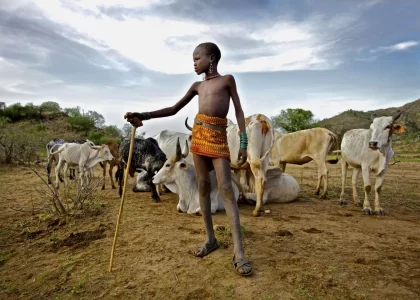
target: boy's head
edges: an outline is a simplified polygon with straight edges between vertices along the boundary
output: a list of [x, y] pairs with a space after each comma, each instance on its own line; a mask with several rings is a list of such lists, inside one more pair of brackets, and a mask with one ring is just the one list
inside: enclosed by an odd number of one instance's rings
[[210, 68], [210, 64], [216, 67], [221, 57], [221, 53], [220, 50], [216, 44], [209, 42], [205, 43], [202, 43], [197, 46], [193, 52], [194, 68], [197, 74], [199, 75], [203, 73], [208, 72]]

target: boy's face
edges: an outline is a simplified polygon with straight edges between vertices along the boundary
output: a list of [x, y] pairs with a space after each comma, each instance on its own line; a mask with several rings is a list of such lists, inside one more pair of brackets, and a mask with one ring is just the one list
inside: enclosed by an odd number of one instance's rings
[[193, 53], [194, 69], [198, 76], [199, 75], [203, 73], [208, 72], [211, 60], [211, 57], [203, 47], [197, 47], [194, 51]]

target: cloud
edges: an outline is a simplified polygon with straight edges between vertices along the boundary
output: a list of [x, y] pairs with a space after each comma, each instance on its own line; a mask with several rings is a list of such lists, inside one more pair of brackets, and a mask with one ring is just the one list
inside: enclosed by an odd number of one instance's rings
[[419, 45], [419, 42], [415, 41], [408, 41], [399, 43], [389, 46], [384, 46], [380, 47], [370, 50], [371, 53], [384, 52], [390, 52], [403, 51], [413, 47], [415, 47]]
[[186, 74], [192, 72], [192, 51], [197, 44], [210, 40], [219, 44], [223, 55], [223, 72], [244, 72], [306, 70], [324, 70], [334, 68], [341, 63], [339, 57], [330, 52], [342, 42], [342, 29], [350, 30], [348, 26], [358, 18], [351, 14], [339, 13], [334, 17], [326, 15], [309, 14], [303, 19], [298, 6], [291, 2], [277, 4], [270, 1], [213, 1], [212, 4], [198, 0], [144, 1], [137, 3], [126, 1], [79, 1], [39, 0], [34, 2], [44, 16], [60, 30], [70, 31], [78, 36], [68, 36], [68, 38], [78, 43], [84, 44], [96, 50], [111, 49], [130, 60], [137, 62], [147, 69], [168, 74]]
[[[347, 109], [366, 109], [393, 106], [402, 99], [406, 102], [418, 98], [418, 77], [413, 51], [402, 51], [418, 46], [402, 43], [391, 46], [374, 48], [380, 45], [392, 45], [397, 41], [420, 42], [416, 12], [419, 8], [412, 2], [400, 7], [390, 1], [311, 1], [233, 0], [229, 1], [173, 0], [95, 0], [83, 1], [61, 0], [16, 0], [2, 2], [0, 9], [0, 97], [9, 104], [15, 102], [40, 104], [46, 101], [56, 101], [63, 107], [81, 106], [86, 110], [94, 110], [104, 115], [108, 123], [121, 126], [125, 122], [122, 117], [126, 111], [143, 111], [154, 110], [173, 105], [182, 97], [197, 77], [193, 72], [192, 51], [197, 44], [207, 41], [215, 41], [222, 49], [221, 73], [234, 73], [245, 114], [261, 113], [271, 116], [288, 107], [301, 107], [312, 110], [317, 118], [328, 117]], [[142, 129], [151, 135], [167, 128], [186, 132], [183, 123], [187, 115], [191, 120], [198, 111], [197, 97], [174, 117], [146, 122]], [[397, 64], [381, 55], [393, 51], [400, 58]], [[235, 121], [235, 111], [231, 108], [228, 117]], [[400, 13], [395, 16], [396, 6]]]
[[47, 19], [29, 13], [35, 12], [30, 9], [13, 14], [9, 12], [0, 10], [0, 33], [2, 44], [0, 51], [0, 56], [8, 62], [9, 70], [14, 66], [21, 69], [30, 69], [46, 74], [54, 79], [83, 85], [125, 85], [126, 81], [135, 80], [141, 83], [150, 75], [150, 71], [145, 69], [138, 63], [128, 59], [109, 47], [88, 36], [84, 36], [68, 27], [61, 27]]

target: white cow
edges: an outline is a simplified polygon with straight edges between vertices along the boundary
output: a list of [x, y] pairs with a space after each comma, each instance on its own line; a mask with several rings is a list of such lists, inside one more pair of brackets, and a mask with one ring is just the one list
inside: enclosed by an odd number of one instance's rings
[[55, 169], [56, 175], [56, 188], [59, 189], [59, 171], [64, 163], [64, 168], [63, 173], [65, 186], [67, 186], [67, 182], [66, 173], [68, 167], [79, 166], [79, 174], [82, 187], [83, 185], [83, 179], [86, 178], [89, 173], [90, 169], [100, 162], [114, 159], [107, 145], [96, 146], [92, 146], [87, 142], [83, 143], [85, 144], [66, 143], [59, 147], [57, 151], [51, 153], [51, 155], [59, 154], [59, 159], [57, 165]]
[[[164, 130], [159, 133], [151, 137], [157, 141], [160, 149], [165, 153], [167, 158], [173, 157], [176, 153], [176, 147], [178, 138], [182, 145], [187, 144], [188, 148], [190, 146], [191, 138], [191, 134], [187, 134], [179, 132]], [[185, 160], [191, 164], [194, 164], [193, 159], [192, 153], [189, 153]]]
[[[332, 132], [324, 128], [312, 128], [282, 135], [279, 134], [277, 137], [270, 155], [270, 163], [275, 166], [280, 166], [280, 167], [284, 173], [287, 163], [292, 164], [302, 165], [314, 160], [318, 167], [318, 179], [315, 194], [320, 194], [321, 182], [323, 179], [323, 191], [320, 196], [321, 199], [326, 198], [328, 183], [328, 170], [326, 166], [326, 157], [334, 143], [335, 142], [338, 149], [338, 137]], [[338, 162], [338, 156], [336, 159], [328, 160], [328, 162], [334, 164]]]
[[357, 180], [361, 171], [363, 177], [365, 196], [363, 207], [363, 212], [368, 215], [372, 214], [368, 196], [371, 189], [370, 176], [370, 170], [376, 174], [375, 191], [374, 214], [384, 215], [383, 209], [381, 208], [379, 196], [389, 162], [394, 154], [392, 147], [392, 133], [404, 133], [404, 127], [393, 122], [400, 117], [401, 112], [393, 116], [375, 118], [370, 126], [370, 129], [354, 129], [346, 132], [343, 137], [341, 145], [342, 183], [342, 189], [340, 197], [340, 204], [345, 206], [344, 191], [348, 165], [353, 166], [352, 184], [354, 204], [361, 206], [357, 193]]
[[[278, 168], [267, 169], [266, 177], [267, 179], [265, 186], [263, 196], [263, 204], [267, 203], [288, 203], [293, 201], [297, 199], [300, 191], [300, 187], [298, 183], [295, 178], [288, 174], [284, 173]], [[248, 193], [244, 192], [244, 199], [249, 200], [256, 202], [257, 198], [256, 193]], [[249, 178], [249, 182], [251, 186], [251, 190], [253, 189], [252, 187], [255, 183], [255, 179], [250, 173], [247, 177]], [[250, 170], [246, 170], [247, 173], [251, 172]]]
[[[267, 179], [266, 174], [268, 169], [270, 156], [269, 155], [274, 143], [274, 128], [269, 118], [261, 114], [255, 114], [246, 118], [246, 130], [248, 138], [248, 146], [247, 150], [248, 156], [247, 161], [243, 166], [238, 166], [236, 163], [240, 145], [239, 129], [238, 125], [229, 120], [227, 130], [228, 142], [230, 150], [231, 166], [233, 170], [240, 170], [241, 183], [248, 192], [256, 193], [256, 206], [253, 212], [253, 216], [259, 216], [263, 210], [263, 197], [265, 186]], [[245, 176], [251, 173], [245, 171], [249, 168], [255, 181], [253, 185], [250, 184], [250, 176]]]
[[[48, 143], [47, 142], [46, 148], [48, 157], [47, 158], [47, 165], [46, 169], [47, 173], [48, 184], [52, 184], [51, 177], [50, 172], [51, 174], [51, 169], [52, 163], [53, 161], [58, 162], [58, 155], [51, 155], [51, 152], [55, 152], [62, 144], [67, 143], [76, 143], [80, 144], [84, 143], [83, 141], [76, 140], [72, 140], [66, 141], [63, 139], [55, 138]], [[73, 168], [69, 168], [70, 170], [70, 180], [74, 179], [75, 175], [75, 169]], [[86, 138], [86, 142], [88, 142], [91, 146], [95, 146], [95, 144], [91, 141], [87, 139]], [[62, 182], [61, 178], [59, 177], [61, 182]]]
[[[200, 213], [199, 194], [195, 167], [186, 160], [189, 151], [188, 146], [182, 155], [181, 148], [178, 141], [176, 148], [176, 152], [174, 156], [167, 160], [162, 168], [153, 178], [153, 184], [164, 184], [173, 192], [179, 194], [179, 201], [177, 205], [178, 212], [186, 212], [189, 214], [196, 214]], [[210, 171], [211, 191], [210, 195], [211, 203], [211, 213], [213, 214], [217, 211], [224, 210], [224, 203], [218, 192], [216, 177], [214, 171]], [[233, 180], [232, 185], [235, 200], [239, 198], [239, 189]]]

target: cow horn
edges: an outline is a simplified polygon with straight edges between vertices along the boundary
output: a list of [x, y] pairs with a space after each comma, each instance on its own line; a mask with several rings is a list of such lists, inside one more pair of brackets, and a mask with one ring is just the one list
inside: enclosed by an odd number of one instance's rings
[[393, 121], [397, 120], [401, 115], [403, 113], [400, 111], [398, 112], [397, 113], [397, 114], [393, 116]]
[[182, 153], [182, 157], [185, 158], [188, 156], [189, 152], [189, 148], [187, 140], [185, 142], [185, 147]]
[[179, 140], [179, 136], [177, 139], [176, 152], [174, 159], [174, 163], [175, 162], [179, 161], [182, 157], [182, 153], [180, 144]]
[[376, 118], [376, 114], [374, 113], [372, 113], [370, 117], [371, 121], [372, 121]]
[[185, 121], [185, 125], [188, 130], [192, 131], [192, 127], [189, 126], [187, 122], [188, 120], [188, 116]]
[[230, 163], [231, 169], [236, 170], [241, 170], [249, 168], [249, 163], [248, 161], [243, 164], [241, 165], [235, 165], [231, 163], [231, 165]]

